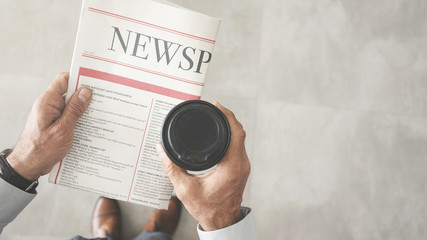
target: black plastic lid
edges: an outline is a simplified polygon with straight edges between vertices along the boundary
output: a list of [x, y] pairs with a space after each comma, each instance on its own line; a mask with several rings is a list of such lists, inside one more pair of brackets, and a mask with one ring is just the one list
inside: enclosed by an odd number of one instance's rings
[[215, 106], [207, 102], [199, 100], [190, 100], [177, 105], [169, 112], [165, 119], [162, 130], [162, 143], [166, 154], [175, 164], [182, 168], [192, 171], [202, 171], [210, 168], [217, 164], [223, 157], [227, 151], [230, 143], [230, 136], [231, 136], [229, 124], [224, 114]]

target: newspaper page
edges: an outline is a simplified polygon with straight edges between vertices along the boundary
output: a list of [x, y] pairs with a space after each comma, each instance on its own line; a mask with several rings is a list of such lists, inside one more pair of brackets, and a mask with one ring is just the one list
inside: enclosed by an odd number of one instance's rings
[[220, 23], [220, 20], [162, 1], [138, 0], [84, 0], [82, 9], [73, 58], [66, 101], [79, 88], [84, 86], [93, 89], [93, 96], [91, 104], [76, 126], [72, 149], [68, 155], [54, 167], [49, 176], [49, 181], [53, 183], [94, 192], [112, 198], [162, 209], [166, 209], [173, 190], [170, 180], [163, 173], [155, 147], [160, 140], [161, 129], [164, 118], [171, 108], [182, 101], [200, 98], [206, 74], [213, 50]]

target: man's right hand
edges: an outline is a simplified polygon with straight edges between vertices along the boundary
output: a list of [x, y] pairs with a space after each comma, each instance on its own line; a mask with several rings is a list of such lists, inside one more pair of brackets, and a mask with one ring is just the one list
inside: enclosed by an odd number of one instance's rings
[[191, 215], [197, 220], [205, 231], [211, 231], [227, 227], [236, 223], [242, 219], [240, 212], [242, 198], [245, 187], [250, 171], [250, 163], [245, 148], [244, 142], [246, 134], [242, 126], [237, 120], [232, 112], [216, 102], [213, 104], [218, 107], [226, 116], [231, 128], [231, 140], [229, 148], [225, 156], [217, 165], [215, 169], [205, 175], [197, 176], [188, 174], [187, 171], [174, 164], [166, 155], [160, 143], [158, 144], [157, 149], [163, 164], [163, 170], [169, 177], [175, 189], [177, 195]]

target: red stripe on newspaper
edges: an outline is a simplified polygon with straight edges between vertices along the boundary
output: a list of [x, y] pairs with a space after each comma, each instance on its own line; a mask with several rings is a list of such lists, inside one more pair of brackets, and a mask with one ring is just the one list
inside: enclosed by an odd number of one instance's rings
[[172, 33], [186, 37], [205, 42], [213, 44], [215, 43], [215, 40], [213, 40], [193, 35], [182, 32], [172, 29], [153, 24], [139, 20], [127, 17], [113, 13], [94, 8], [90, 7], [87, 10], [97, 13], [105, 15], [132, 22], [164, 31]]
[[77, 78], [77, 80], [75, 90], [76, 92], [78, 89], [80, 77], [80, 73]]
[[142, 90], [162, 95], [182, 100], [186, 101], [187, 100], [196, 100], [200, 99], [200, 96], [193, 95], [178, 91], [146, 83], [135, 80], [117, 75], [112, 74], [91, 69], [81, 67], [79, 70], [79, 75], [96, 78], [102, 80], [123, 85]]
[[129, 201], [129, 200], [131, 193], [134, 180], [134, 179], [138, 165], [142, 148], [145, 136], [145, 132], [146, 133], [149, 120], [151, 113], [152, 106], [153, 104], [154, 99], [153, 97], [151, 104], [149, 112], [146, 123], [143, 135], [139, 152], [137, 160], [135, 167], [134, 173], [133, 175], [131, 184], [127, 201]]
[[57, 174], [55, 178], [55, 182], [53, 183], [57, 184], [57, 179], [62, 165], [62, 161], [61, 159], [60, 164], [58, 168]]
[[114, 64], [123, 66], [137, 70], [145, 72], [163, 77], [183, 82], [200, 86], [204, 86], [204, 83], [199, 82], [186, 79], [177, 77], [172, 75], [165, 74], [160, 72], [154, 71], [144, 68], [139, 67], [134, 65], [132, 65], [114, 60], [89, 54], [82, 54], [83, 57], [91, 58], [93, 59], [111, 63]]

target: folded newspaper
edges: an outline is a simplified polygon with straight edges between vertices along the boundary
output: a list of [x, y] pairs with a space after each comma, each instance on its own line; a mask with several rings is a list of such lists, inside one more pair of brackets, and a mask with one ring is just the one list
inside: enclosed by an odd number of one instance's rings
[[213, 50], [220, 23], [218, 19], [194, 12], [164, 1], [136, 0], [85, 0], [83, 3], [71, 69], [67, 97], [67, 101], [77, 89], [84, 86], [93, 89], [93, 96], [91, 104], [76, 126], [72, 148], [69, 154], [52, 169], [48, 180], [53, 183], [94, 192], [112, 198], [162, 209], [166, 209], [173, 190], [168, 177], [164, 175], [155, 147], [159, 141], [163, 120], [169, 110], [182, 101], [200, 98], [206, 74]]

